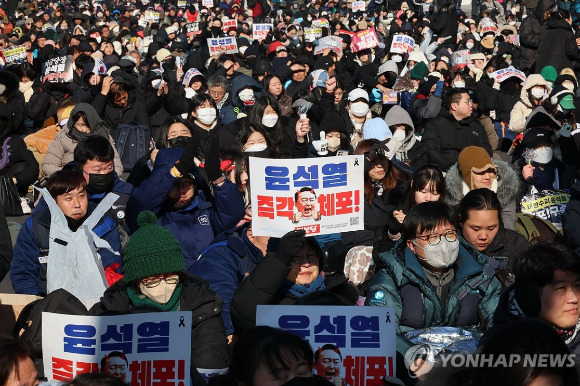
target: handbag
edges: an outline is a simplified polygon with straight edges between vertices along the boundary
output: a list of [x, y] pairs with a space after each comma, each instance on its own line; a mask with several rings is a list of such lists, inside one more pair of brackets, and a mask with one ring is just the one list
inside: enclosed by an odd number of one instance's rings
[[21, 204], [21, 199], [17, 189], [13, 181], [9, 178], [4, 176], [0, 176], [0, 202], [2, 205], [6, 216], [20, 216], [24, 215]]

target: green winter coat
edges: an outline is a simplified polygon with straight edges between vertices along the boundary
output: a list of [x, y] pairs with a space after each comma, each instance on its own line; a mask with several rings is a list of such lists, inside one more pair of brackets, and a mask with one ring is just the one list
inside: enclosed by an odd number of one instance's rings
[[445, 305], [442, 305], [434, 287], [429, 280], [415, 254], [400, 240], [392, 249], [379, 255], [383, 268], [376, 273], [371, 282], [365, 305], [388, 307], [394, 308], [396, 316], [397, 350], [403, 354], [414, 345], [403, 336], [408, 331], [430, 327], [443, 326], [455, 327], [466, 326], [476, 326], [482, 329], [489, 328], [501, 293], [501, 284], [493, 275], [495, 261], [480, 253], [460, 237], [459, 256], [455, 265], [455, 276], [450, 286]]

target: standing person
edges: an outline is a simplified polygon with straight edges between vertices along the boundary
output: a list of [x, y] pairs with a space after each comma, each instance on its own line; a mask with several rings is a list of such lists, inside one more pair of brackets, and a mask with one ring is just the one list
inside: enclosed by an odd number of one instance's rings
[[549, 18], [551, 13], [557, 11], [558, 7], [557, 3], [553, 0], [540, 0], [537, 5], [534, 11], [527, 16], [522, 22], [520, 28], [520, 35], [521, 69], [527, 73], [537, 72], [544, 67], [536, 66], [536, 60], [538, 56], [538, 49], [542, 32], [546, 28], [545, 23]]
[[543, 30], [539, 41], [538, 50], [541, 54], [537, 56], [536, 64], [537, 68], [543, 68], [548, 65], [552, 65], [559, 74], [562, 69], [572, 67], [574, 62], [580, 61], [580, 53], [575, 38], [574, 30], [572, 27], [572, 17], [569, 11], [559, 10], [550, 14], [550, 18], [546, 22], [546, 29]]

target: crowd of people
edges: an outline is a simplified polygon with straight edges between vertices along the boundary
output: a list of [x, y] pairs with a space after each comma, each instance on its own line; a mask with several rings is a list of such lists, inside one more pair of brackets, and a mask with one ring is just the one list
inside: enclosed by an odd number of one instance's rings
[[[576, 120], [580, 110], [580, 21], [574, 2], [547, 0], [475, 0], [467, 7], [445, 0], [418, 2], [371, 0], [354, 9], [352, 0], [281, 1], [256, 0], [188, 1], [99, 1], [7, 0], [0, 10], [0, 201], [0, 280], [9, 275], [15, 293], [49, 297], [54, 277], [68, 273], [50, 264], [56, 205], [65, 216], [62, 235], [83, 229], [102, 243], [93, 250], [108, 279], [105, 293], [91, 293], [101, 301], [87, 305], [87, 315], [113, 315], [146, 312], [192, 311], [191, 379], [194, 385], [206, 383], [197, 369], [230, 369], [208, 382], [218, 385], [346, 384], [339, 370], [343, 358], [338, 346], [326, 345], [313, 352], [307, 343], [287, 332], [255, 325], [258, 305], [328, 305], [392, 307], [396, 323], [397, 378], [384, 379], [385, 384], [512, 385], [577, 385], [579, 372], [564, 368], [462, 369], [450, 374], [436, 368], [426, 373], [425, 357], [408, 364], [403, 358], [413, 344], [408, 333], [431, 327], [470, 327], [484, 334], [477, 352], [497, 354], [523, 353], [580, 354], [580, 127]], [[308, 238], [303, 230], [292, 231], [279, 239], [253, 234], [249, 157], [297, 159], [357, 155], [364, 157], [364, 229]], [[0, 342], [0, 385], [35, 385], [37, 354], [16, 338]], [[118, 385], [129, 361], [117, 351], [102, 360], [101, 372], [114, 376], [89, 374], [70, 380], [70, 385]], [[563, 197], [557, 225], [533, 216], [522, 217], [522, 204], [536, 193]], [[317, 191], [304, 187], [294, 194], [293, 224], [307, 218], [320, 220]], [[28, 216], [16, 237], [12, 222], [12, 210]], [[339, 37], [339, 46], [328, 45], [326, 37]], [[375, 37], [360, 45], [361, 32]], [[254, 35], [254, 25], [271, 27]]]

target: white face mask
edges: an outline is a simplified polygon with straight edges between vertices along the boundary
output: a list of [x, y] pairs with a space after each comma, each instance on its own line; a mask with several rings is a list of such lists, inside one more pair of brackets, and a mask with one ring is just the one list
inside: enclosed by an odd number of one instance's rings
[[400, 55], [392, 55], [391, 58], [394, 62], [399, 63], [402, 61], [402, 56]]
[[117, 26], [113, 27], [112, 31], [115, 35], [116, 34], [119, 32], [119, 28], [120, 27]]
[[532, 88], [531, 90], [531, 94], [534, 99], [537, 100], [541, 100], [544, 96], [545, 92], [544, 88]]
[[392, 138], [397, 140], [401, 141], [405, 139], [405, 130], [395, 130], [395, 131]]
[[168, 284], [163, 279], [158, 286], [151, 288], [147, 288], [143, 283], [139, 283], [142, 294], [146, 296], [153, 301], [160, 304], [166, 304], [171, 298], [178, 284]]
[[196, 95], [196, 91], [191, 88], [185, 88], [185, 97], [188, 99], [194, 98], [192, 97]]
[[158, 90], [162, 82], [162, 80], [160, 79], [155, 79], [151, 81], [151, 83], [152, 87], [156, 90]]
[[254, 91], [251, 89], [250, 89], [247, 88], [239, 92], [239, 97], [242, 102], [246, 102], [254, 99]]
[[470, 42], [467, 42], [466, 44], [466, 48], [468, 49], [472, 49], [474, 47], [474, 43]]
[[328, 150], [332, 152], [334, 152], [338, 150], [340, 146], [341, 141], [340, 138], [332, 137], [327, 139], [328, 145]]
[[350, 106], [350, 110], [352, 114], [358, 117], [362, 117], [366, 116], [369, 110], [369, 107], [367, 103], [361, 102], [355, 102]]
[[201, 121], [204, 124], [208, 125], [214, 122], [217, 116], [217, 114], [216, 110], [212, 107], [210, 108], [200, 108], [196, 111], [197, 115], [197, 119]]
[[534, 150], [533, 157], [533, 161], [539, 164], [546, 164], [550, 162], [553, 157], [553, 149], [550, 147], [542, 147]]
[[453, 83], [453, 87], [456, 88], [465, 88], [465, 84], [466, 85], [464, 81], [456, 81]]
[[262, 117], [262, 124], [267, 127], [270, 128], [274, 127], [278, 121], [278, 115], [276, 114], [267, 114]]
[[441, 235], [441, 241], [436, 245], [427, 244], [424, 248], [419, 246], [420, 245], [414, 244], [419, 248], [423, 249], [425, 253], [427, 263], [435, 268], [446, 268], [454, 264], [458, 257], [459, 245], [459, 241], [457, 240], [451, 242]]
[[245, 150], [245, 152], [259, 152], [267, 149], [267, 144], [257, 143]]

